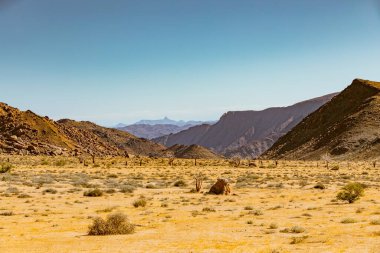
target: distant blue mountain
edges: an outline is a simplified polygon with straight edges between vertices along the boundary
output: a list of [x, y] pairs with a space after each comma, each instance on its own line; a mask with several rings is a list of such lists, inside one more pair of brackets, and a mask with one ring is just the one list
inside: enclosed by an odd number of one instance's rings
[[133, 124], [134, 125], [174, 125], [182, 127], [183, 126], [189, 125], [193, 125], [193, 126], [202, 124], [207, 122], [199, 121], [184, 121], [182, 120], [178, 121], [167, 118], [169, 117], [164, 117], [166, 118], [155, 120], [141, 120]]

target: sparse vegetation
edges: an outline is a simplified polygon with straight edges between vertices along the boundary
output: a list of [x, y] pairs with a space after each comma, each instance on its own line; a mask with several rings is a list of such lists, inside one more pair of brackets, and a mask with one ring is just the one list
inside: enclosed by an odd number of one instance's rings
[[83, 195], [87, 197], [98, 197], [103, 196], [103, 191], [99, 189], [95, 189], [91, 190], [85, 191]]
[[350, 183], [346, 185], [342, 188], [342, 190], [337, 194], [337, 198], [338, 200], [347, 201], [350, 203], [353, 203], [359, 199], [364, 195], [364, 191], [365, 187], [363, 184], [359, 183]]
[[357, 221], [355, 219], [351, 218], [345, 218], [341, 220], [342, 225], [343, 224], [347, 224], [356, 223]]
[[[24, 156], [19, 159], [12, 158], [13, 170], [9, 173], [5, 173], [0, 176], [0, 199], [4, 204], [0, 211], [3, 230], [13, 234], [19, 241], [26, 242], [14, 227], [15, 222], [19, 222], [29, 228], [30, 220], [42, 228], [37, 231], [29, 230], [31, 235], [37, 238], [45, 238], [49, 230], [62, 236], [63, 240], [71, 240], [70, 234], [88, 232], [80, 220], [86, 219], [94, 235], [111, 235], [117, 232], [107, 232], [107, 215], [119, 211], [128, 212], [128, 217], [132, 218], [138, 229], [130, 243], [135, 246], [137, 240], [154, 238], [150, 233], [160, 233], [171, 247], [173, 234], [181, 241], [185, 239], [178, 229], [188, 227], [191, 232], [196, 229], [197, 235], [215, 240], [219, 239], [210, 232], [219, 227], [217, 235], [225, 236], [227, 225], [229, 231], [235, 231], [244, 238], [254, 235], [257, 245], [263, 245], [269, 240], [279, 241], [284, 252], [291, 252], [295, 249], [305, 251], [313, 244], [316, 248], [330, 250], [344, 244], [343, 233], [350, 233], [350, 240], [359, 245], [370, 245], [379, 230], [380, 201], [376, 189], [380, 186], [376, 169], [369, 163], [359, 163], [351, 162], [350, 169], [341, 161], [339, 172], [327, 171], [324, 166], [317, 167], [317, 163], [297, 161], [280, 161], [276, 168], [268, 169], [275, 161], [255, 161], [258, 167], [248, 167], [248, 161], [242, 159], [240, 167], [232, 168], [228, 161], [219, 161], [197, 160], [198, 167], [194, 167], [194, 160], [177, 159], [172, 167], [167, 165], [167, 159], [153, 158], [144, 158], [143, 168], [139, 166], [139, 160], [128, 159], [128, 168], [125, 168], [125, 158], [95, 158], [99, 168], [85, 168], [77, 159], [54, 157], [45, 158], [50, 164], [41, 167], [41, 157], [32, 158]], [[371, 185], [366, 191], [366, 197], [355, 206], [329, 201], [346, 184], [347, 180], [356, 180], [362, 184]], [[229, 178], [231, 192], [230, 196], [202, 194], [189, 194], [190, 189], [197, 193], [194, 179], [202, 172], [204, 188], [208, 190], [218, 178]], [[338, 239], [326, 245], [325, 238], [329, 236], [331, 227], [336, 227], [333, 233]], [[177, 189], [174, 183], [181, 181], [193, 184], [187, 189]], [[84, 197], [85, 193], [93, 196], [94, 189], [103, 192], [103, 197], [94, 198]], [[62, 159], [67, 161], [66, 166], [56, 168], [55, 162]], [[100, 237], [93, 242], [97, 246], [105, 241]], [[240, 237], [233, 237], [230, 242], [240, 243]], [[159, 246], [169, 251], [162, 241], [157, 241]], [[152, 249], [147, 246], [142, 246], [144, 250]], [[210, 247], [214, 247], [213, 241], [209, 241]], [[242, 250], [249, 251], [243, 244]], [[190, 232], [188, 240], [193, 240]], [[358, 232], [365, 229], [366, 233]], [[258, 253], [262, 249], [258, 246]], [[78, 249], [74, 244], [73, 249]]]
[[0, 173], [5, 173], [10, 172], [13, 166], [11, 165], [13, 164], [7, 163], [1, 163], [0, 166]]
[[133, 206], [136, 208], [141, 207], [145, 207], [147, 204], [147, 202], [145, 198], [144, 197], [140, 197], [140, 198], [136, 200], [133, 202]]
[[135, 226], [129, 222], [129, 221], [126, 215], [121, 213], [116, 213], [108, 216], [106, 220], [102, 219], [103, 218], [98, 217], [93, 220], [93, 225], [92, 223], [89, 227], [88, 235], [95, 236], [109, 235], [126, 234], [130, 234], [134, 232], [135, 230]]
[[175, 182], [174, 185], [176, 187], [183, 187], [187, 186], [187, 183], [183, 180], [179, 180]]

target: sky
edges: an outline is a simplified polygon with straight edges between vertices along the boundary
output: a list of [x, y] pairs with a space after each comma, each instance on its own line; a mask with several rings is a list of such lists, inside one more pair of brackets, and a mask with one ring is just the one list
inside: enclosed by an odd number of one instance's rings
[[215, 120], [229, 110], [259, 110], [274, 106], [286, 106], [304, 100], [342, 90], [349, 85], [354, 78], [360, 78], [380, 81], [380, 0], [180, 0], [0, 0], [0, 101], [23, 110], [29, 109], [43, 116], [47, 115], [54, 119], [67, 118], [90, 121], [109, 126], [119, 123], [132, 123], [141, 119], [156, 119], [165, 117], [186, 120]]

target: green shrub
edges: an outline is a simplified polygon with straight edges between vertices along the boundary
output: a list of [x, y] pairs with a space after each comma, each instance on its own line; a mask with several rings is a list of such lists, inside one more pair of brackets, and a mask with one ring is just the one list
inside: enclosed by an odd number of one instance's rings
[[0, 165], [0, 173], [5, 173], [9, 172], [12, 168], [13, 167], [12, 164], [8, 163], [3, 163], [1, 164]]
[[364, 185], [360, 183], [350, 183], [346, 185], [342, 188], [342, 189], [337, 195], [337, 199], [339, 200], [348, 201], [349, 203], [353, 203], [359, 199], [360, 197], [364, 195], [364, 193], [365, 185]]
[[126, 215], [121, 213], [116, 213], [108, 216], [106, 220], [102, 219], [103, 218], [98, 217], [93, 220], [93, 224], [89, 226], [88, 236], [89, 235], [94, 236], [107, 235], [130, 234], [134, 232], [135, 230], [135, 226], [129, 222], [129, 221]]
[[83, 195], [87, 197], [99, 197], [103, 195], [103, 191], [99, 189], [93, 189], [95, 190], [91, 190], [84, 192], [84, 194]]

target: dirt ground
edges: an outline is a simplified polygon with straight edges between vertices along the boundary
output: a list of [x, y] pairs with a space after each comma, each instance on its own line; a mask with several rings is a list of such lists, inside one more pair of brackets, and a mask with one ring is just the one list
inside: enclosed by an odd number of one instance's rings
[[[324, 162], [280, 161], [276, 167], [275, 161], [257, 161], [249, 167], [245, 160], [237, 168], [227, 161], [199, 160], [195, 166], [193, 160], [175, 160], [171, 167], [167, 159], [128, 159], [118, 158], [96, 159], [94, 165], [91, 159], [87, 159], [86, 166], [76, 158], [45, 157], [0, 156], [0, 161], [9, 163], [13, 166], [10, 172], [0, 174], [0, 252], [52, 252], [56, 253], [83, 252], [270, 252], [380, 252], [380, 164], [375, 168], [371, 162], [331, 162], [328, 169]], [[103, 236], [87, 236], [88, 228], [95, 216], [104, 217], [115, 212], [123, 212], [136, 227], [134, 234]], [[338, 191], [348, 182], [361, 182], [368, 186], [363, 197], [353, 204], [335, 200]], [[231, 182], [232, 195], [220, 196], [205, 194], [218, 178], [228, 178]], [[193, 192], [195, 185], [194, 178], [200, 172], [204, 177], [202, 193]], [[84, 196], [84, 192], [99, 188], [104, 194], [98, 197]], [[145, 207], [134, 207], [133, 202], [143, 198], [147, 203]], [[317, 182], [326, 189], [316, 189]]]

